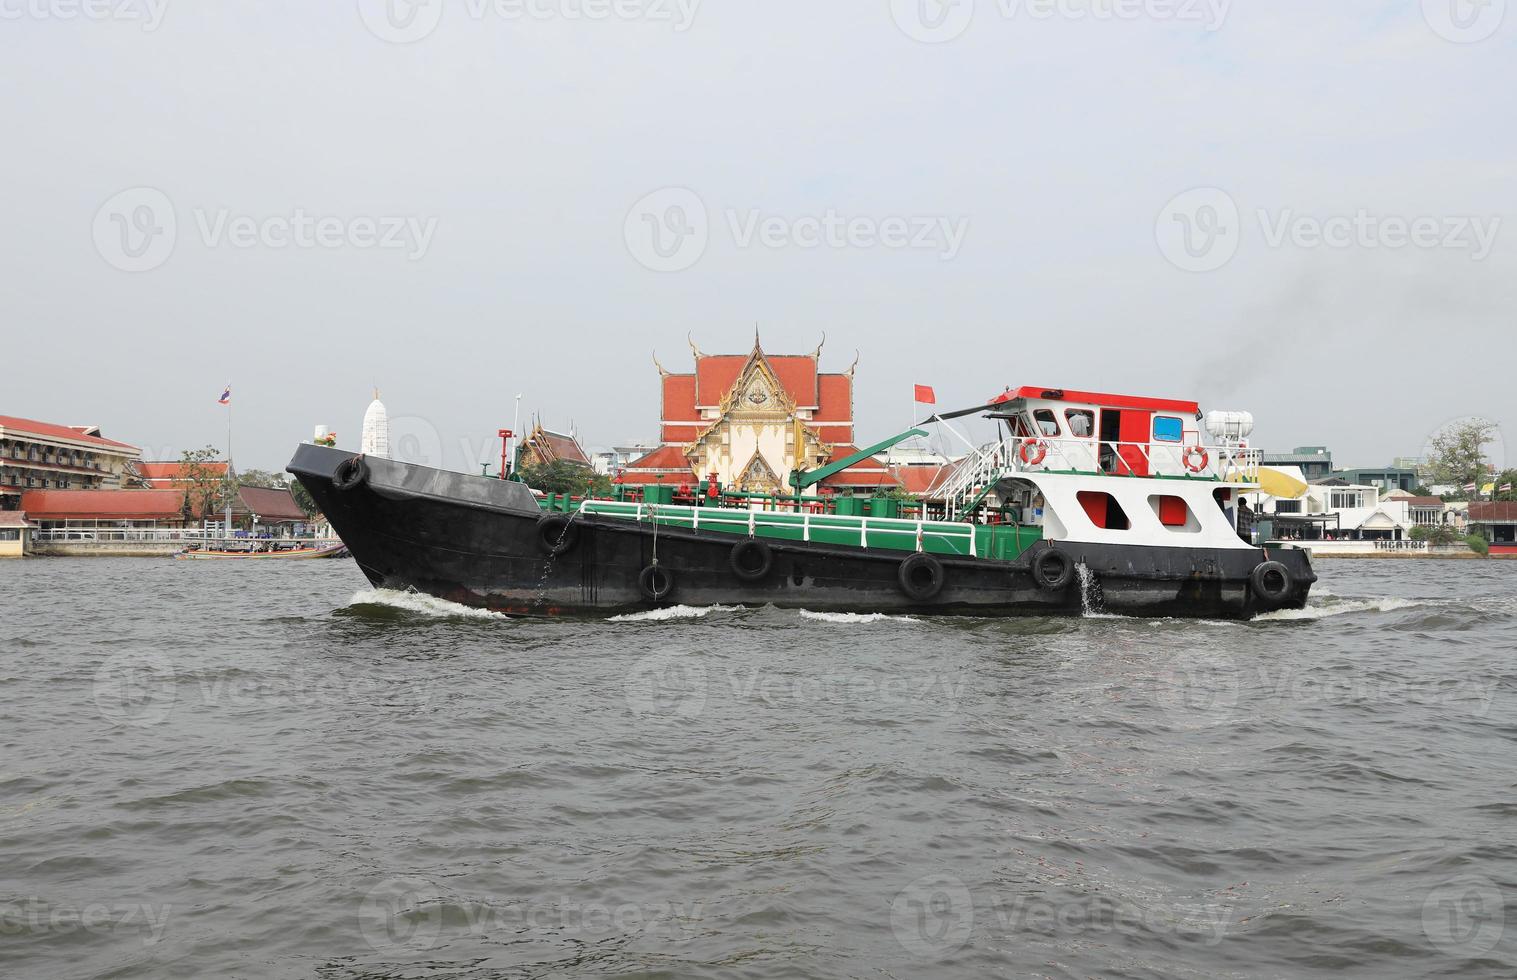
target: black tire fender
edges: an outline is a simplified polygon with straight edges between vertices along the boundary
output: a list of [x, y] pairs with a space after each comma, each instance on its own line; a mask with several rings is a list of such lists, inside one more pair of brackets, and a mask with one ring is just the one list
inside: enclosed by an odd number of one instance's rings
[[578, 526], [568, 515], [554, 514], [542, 517], [537, 524], [537, 540], [539, 548], [543, 553], [551, 557], [559, 556], [573, 549], [577, 543], [579, 530]]
[[673, 572], [666, 567], [655, 564], [645, 567], [639, 575], [638, 580], [639, 589], [645, 598], [655, 602], [660, 601], [669, 596], [674, 591], [675, 581]]
[[1249, 579], [1250, 588], [1261, 603], [1271, 606], [1278, 606], [1290, 596], [1294, 587], [1294, 579], [1288, 568], [1279, 561], [1267, 560], [1259, 564], [1250, 572]]
[[942, 590], [946, 579], [945, 571], [940, 561], [931, 555], [919, 552], [905, 559], [898, 568], [898, 583], [902, 591], [912, 600], [923, 601], [933, 598]]
[[1055, 592], [1064, 590], [1072, 583], [1075, 573], [1074, 563], [1068, 554], [1053, 547], [1049, 546], [1038, 553], [1031, 561], [1031, 569], [1033, 577], [1038, 586], [1046, 591]]
[[729, 557], [729, 563], [735, 575], [740, 579], [750, 582], [757, 582], [769, 576], [773, 565], [773, 553], [771, 548], [761, 540], [751, 538], [741, 541], [732, 548]]
[[369, 470], [365, 459], [361, 454], [346, 459], [339, 463], [334, 472], [331, 481], [334, 488], [339, 491], [348, 491], [363, 486], [369, 480]]

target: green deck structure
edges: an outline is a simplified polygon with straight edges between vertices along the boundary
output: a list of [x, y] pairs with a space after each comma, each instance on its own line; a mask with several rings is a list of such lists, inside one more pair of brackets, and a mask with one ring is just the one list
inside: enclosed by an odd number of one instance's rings
[[1013, 525], [974, 525], [966, 523], [830, 514], [740, 510], [729, 508], [639, 504], [610, 501], [586, 501], [582, 514], [639, 521], [662, 527], [712, 531], [759, 538], [927, 553], [946, 556], [1014, 560], [1043, 536], [1041, 527]]

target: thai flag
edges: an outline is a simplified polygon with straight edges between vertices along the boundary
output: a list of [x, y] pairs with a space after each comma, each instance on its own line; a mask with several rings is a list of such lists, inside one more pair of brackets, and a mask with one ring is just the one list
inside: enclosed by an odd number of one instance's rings
[[1501, 484], [1500, 492], [1506, 493], [1507, 492], [1511, 492], [1513, 488], [1513, 484], [1509, 483]]
[[1467, 492], [1472, 492], [1476, 491], [1477, 487], [1476, 483], [1471, 483], [1465, 485], [1463, 489]]
[[231, 397], [231, 389], [230, 384], [228, 384], [218, 399], [218, 404], [223, 405], [229, 405]]

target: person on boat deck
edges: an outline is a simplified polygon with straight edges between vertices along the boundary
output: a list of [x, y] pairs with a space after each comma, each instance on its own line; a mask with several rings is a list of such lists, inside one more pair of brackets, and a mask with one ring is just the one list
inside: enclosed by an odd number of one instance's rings
[[1091, 433], [1092, 418], [1089, 412], [1069, 412], [1068, 417], [1069, 427], [1072, 435], [1078, 437], [1088, 437]]

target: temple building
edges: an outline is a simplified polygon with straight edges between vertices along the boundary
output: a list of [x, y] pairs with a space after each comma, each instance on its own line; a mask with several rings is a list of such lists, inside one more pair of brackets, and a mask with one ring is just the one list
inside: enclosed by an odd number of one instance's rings
[[363, 420], [360, 452], [365, 455], [389, 458], [390, 452], [390, 427], [386, 408], [379, 399], [379, 392], [377, 387], [374, 392], [374, 398], [368, 407]]
[[578, 440], [572, 424], [569, 433], [560, 433], [546, 429], [540, 421], [534, 421], [533, 429], [518, 448], [515, 466], [520, 469], [547, 465], [554, 462], [567, 462], [592, 468], [592, 461]]
[[[788, 493], [790, 473], [798, 469], [810, 470], [855, 453], [853, 390], [854, 366], [839, 374], [820, 371], [821, 344], [811, 354], [781, 355], [765, 353], [756, 331], [754, 347], [747, 355], [705, 355], [691, 342], [695, 370], [689, 373], [671, 373], [655, 360], [661, 383], [660, 445], [655, 450], [625, 466], [618, 478], [623, 485], [678, 484], [704, 479], [714, 473], [719, 483], [730, 490], [759, 493]], [[898, 486], [900, 481], [881, 463], [870, 458], [823, 481], [824, 488], [856, 487], [862, 489]]]

